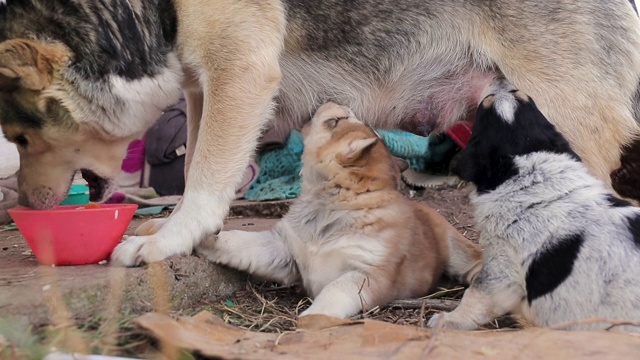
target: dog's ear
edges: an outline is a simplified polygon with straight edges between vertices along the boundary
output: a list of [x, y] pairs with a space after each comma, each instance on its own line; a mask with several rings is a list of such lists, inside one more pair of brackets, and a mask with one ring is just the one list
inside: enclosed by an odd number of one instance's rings
[[39, 91], [44, 89], [52, 83], [55, 70], [59, 69], [67, 63], [70, 57], [68, 49], [61, 45], [21, 39], [12, 39], [0, 43], [0, 91], [13, 91], [20, 87], [29, 90]]
[[371, 138], [367, 138], [354, 140], [350, 142], [348, 146], [338, 154], [337, 159], [340, 163], [345, 164], [352, 163], [366, 155], [377, 143], [379, 140], [376, 136]]
[[403, 159], [399, 158], [394, 156], [393, 158], [401, 174], [403, 172], [409, 168], [409, 163]]
[[467, 148], [468, 149], [461, 150], [451, 161], [449, 169], [451, 174], [458, 176], [460, 179], [474, 183], [475, 178], [473, 174], [474, 174], [475, 170], [473, 169], [474, 165], [471, 153], [471, 149]]
[[16, 89], [19, 85], [19, 76], [15, 72], [8, 68], [0, 67], [0, 91], [12, 91]]

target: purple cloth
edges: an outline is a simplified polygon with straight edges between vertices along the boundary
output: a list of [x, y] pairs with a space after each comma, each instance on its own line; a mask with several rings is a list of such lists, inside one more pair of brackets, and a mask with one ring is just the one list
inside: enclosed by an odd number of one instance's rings
[[114, 192], [109, 199], [104, 202], [107, 204], [117, 204], [125, 202], [126, 196], [124, 193], [118, 192]]
[[144, 166], [145, 152], [145, 143], [144, 139], [137, 139], [139, 140], [134, 140], [128, 145], [127, 155], [123, 161], [121, 169], [127, 173], [132, 173], [137, 172], [142, 170]]

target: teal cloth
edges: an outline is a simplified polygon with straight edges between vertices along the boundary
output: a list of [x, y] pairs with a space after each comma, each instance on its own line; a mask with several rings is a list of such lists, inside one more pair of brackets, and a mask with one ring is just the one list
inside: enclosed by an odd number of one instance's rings
[[301, 134], [297, 130], [292, 130], [284, 147], [263, 152], [259, 156], [257, 161], [260, 166], [258, 177], [250, 186], [244, 195], [245, 199], [257, 201], [269, 200], [288, 199], [296, 198], [300, 194], [301, 188], [301, 181], [300, 172], [302, 167], [301, 156], [304, 147]]
[[[260, 166], [260, 171], [257, 178], [244, 195], [245, 199], [256, 201], [291, 199], [300, 195], [301, 187], [300, 171], [302, 167], [301, 156], [304, 147], [301, 134], [293, 129], [284, 147], [264, 152], [256, 159]], [[419, 136], [408, 132], [397, 130], [377, 130], [378, 133], [393, 155], [407, 161], [410, 167], [418, 171], [426, 171], [430, 164], [443, 161], [444, 157], [449, 150], [453, 149], [457, 145], [445, 134], [432, 135], [428, 137]]]

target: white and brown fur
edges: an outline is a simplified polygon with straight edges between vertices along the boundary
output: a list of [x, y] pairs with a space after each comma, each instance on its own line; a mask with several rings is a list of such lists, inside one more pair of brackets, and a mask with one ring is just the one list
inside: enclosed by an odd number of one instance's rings
[[0, 122], [7, 138], [18, 144], [21, 156], [20, 184], [21, 204], [48, 209], [64, 198], [74, 171], [83, 169], [92, 189], [92, 199], [98, 201], [109, 195], [109, 180], [117, 174], [129, 140], [140, 136], [184, 87], [188, 108], [188, 139], [186, 157], [186, 189], [182, 201], [167, 220], [151, 220], [114, 251], [113, 263], [129, 266], [191, 252], [203, 238], [218, 232], [264, 125], [269, 121], [300, 127], [322, 103], [331, 100], [345, 104], [374, 127], [399, 127], [422, 133], [439, 131], [472, 115], [484, 87], [499, 74], [536, 98], [540, 107], [574, 147], [587, 166], [596, 176], [609, 185], [609, 173], [619, 167], [622, 148], [637, 135], [640, 116], [640, 22], [628, 0], [531, 1], [367, 0], [358, 1], [239, 0], [7, 0], [0, 3]]
[[285, 217], [269, 232], [224, 231], [201, 244], [197, 250], [212, 261], [286, 284], [301, 283], [314, 302], [302, 315], [321, 314], [337, 317], [348, 317], [377, 306], [382, 306], [395, 299], [412, 298], [426, 295], [445, 272], [467, 284], [481, 267], [481, 250], [458, 232], [437, 211], [408, 199], [398, 189], [401, 174], [395, 159], [373, 130], [358, 120], [348, 108], [329, 102], [320, 108], [303, 132], [304, 140], [302, 193]]
[[[565, 139], [547, 120], [529, 97], [504, 81], [498, 79], [480, 105], [473, 134], [455, 169], [462, 178], [474, 183], [477, 189], [472, 199], [485, 260], [481, 271], [464, 294], [460, 306], [452, 312], [435, 315], [428, 325], [457, 329], [474, 329], [508, 312], [520, 314], [538, 327], [570, 323], [569, 329], [605, 329], [615, 322], [640, 322], [640, 209], [616, 198], [603, 182], [593, 176]], [[640, 331], [639, 326], [620, 326], [617, 330]], [[581, 321], [594, 319], [605, 320], [599, 322]]]

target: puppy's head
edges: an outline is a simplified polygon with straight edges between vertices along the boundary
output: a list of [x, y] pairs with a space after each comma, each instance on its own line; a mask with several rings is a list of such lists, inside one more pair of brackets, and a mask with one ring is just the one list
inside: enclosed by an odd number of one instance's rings
[[67, 47], [61, 44], [21, 39], [13, 39], [0, 43], [0, 124], [6, 138], [17, 145], [20, 155], [19, 188], [21, 205], [42, 209], [54, 207], [64, 199], [76, 171], [80, 169], [90, 185], [92, 200], [99, 201], [109, 194], [110, 183], [107, 179], [116, 175], [126, 154], [127, 145], [131, 138], [124, 139], [111, 136], [104, 130], [91, 123], [91, 114], [87, 113], [83, 120], [72, 117], [69, 110], [74, 104], [63, 101], [59, 95], [66, 92], [62, 76], [72, 60], [73, 55]]
[[328, 180], [339, 181], [341, 186], [351, 188], [357, 191], [369, 191], [389, 187], [397, 188], [399, 184], [402, 161], [394, 158], [383, 142], [374, 130], [359, 120], [349, 108], [331, 102], [323, 105], [317, 110], [311, 121], [303, 128], [302, 133], [304, 139], [303, 166], [303, 176], [305, 180], [317, 183]]
[[564, 153], [580, 160], [567, 141], [555, 128], [538, 109], [533, 100], [503, 79], [496, 79], [485, 91], [484, 97], [478, 107], [472, 135], [467, 146], [459, 155], [458, 163], [451, 169], [458, 176], [475, 184], [479, 193], [493, 190], [519, 172], [513, 160], [515, 156], [538, 152]]

